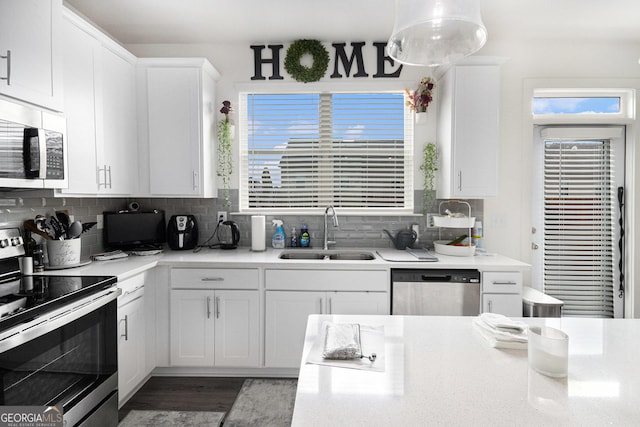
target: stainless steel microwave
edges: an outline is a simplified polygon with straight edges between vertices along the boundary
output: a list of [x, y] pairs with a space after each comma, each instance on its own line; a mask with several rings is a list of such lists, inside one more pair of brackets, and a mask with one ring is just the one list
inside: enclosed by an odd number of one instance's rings
[[66, 142], [65, 138], [66, 122], [63, 116], [34, 108], [0, 99], [0, 188], [68, 188]]

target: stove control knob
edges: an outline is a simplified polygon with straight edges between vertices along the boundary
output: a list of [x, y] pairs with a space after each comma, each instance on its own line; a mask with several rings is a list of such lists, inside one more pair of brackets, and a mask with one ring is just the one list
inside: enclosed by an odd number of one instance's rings
[[9, 246], [9, 239], [4, 238], [6, 239], [0, 239], [0, 248], [4, 248], [8, 246]]
[[22, 237], [18, 236], [11, 239], [11, 245], [14, 246], [18, 246], [23, 244], [23, 242]]

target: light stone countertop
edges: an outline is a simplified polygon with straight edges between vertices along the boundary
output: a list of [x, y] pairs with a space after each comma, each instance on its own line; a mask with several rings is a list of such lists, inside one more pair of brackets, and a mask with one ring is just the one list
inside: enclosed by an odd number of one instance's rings
[[[299, 378], [292, 425], [308, 427], [319, 426], [419, 426], [428, 425], [465, 426], [632, 425], [640, 423], [640, 405], [636, 402], [640, 391], [640, 365], [637, 358], [640, 353], [640, 319], [527, 318], [522, 320], [530, 324], [546, 325], [563, 330], [569, 335], [568, 378], [554, 379], [542, 375], [528, 368], [527, 350], [493, 349], [472, 326], [473, 317], [383, 316], [328, 316], [312, 315], [309, 319]], [[385, 343], [385, 372], [377, 372], [311, 364], [305, 362], [323, 320], [384, 327]]]
[[108, 275], [117, 276], [120, 281], [160, 265], [193, 268], [241, 268], [252, 267], [306, 269], [324, 269], [377, 270], [395, 268], [475, 268], [481, 271], [529, 270], [531, 265], [500, 255], [477, 256], [471, 257], [458, 257], [437, 255], [439, 262], [392, 262], [383, 260], [378, 253], [399, 252], [403, 251], [358, 248], [335, 248], [331, 251], [365, 251], [375, 255], [375, 259], [362, 261], [346, 260], [285, 260], [277, 258], [281, 253], [287, 251], [313, 251], [317, 249], [268, 249], [262, 252], [253, 252], [248, 248], [240, 248], [231, 250], [211, 249], [204, 248], [198, 252], [165, 250], [161, 255], [141, 256], [132, 255], [126, 258], [107, 261], [94, 261], [84, 266], [66, 269], [47, 270], [44, 274], [53, 275]]

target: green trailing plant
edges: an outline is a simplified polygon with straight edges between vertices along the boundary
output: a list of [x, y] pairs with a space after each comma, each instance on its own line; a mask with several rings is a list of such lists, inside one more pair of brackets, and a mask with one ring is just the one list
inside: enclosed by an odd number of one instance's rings
[[231, 208], [230, 191], [230, 183], [233, 170], [232, 154], [233, 124], [229, 117], [232, 110], [230, 101], [224, 101], [220, 112], [225, 115], [225, 119], [217, 123], [218, 150], [217, 172], [217, 176], [221, 178], [223, 190], [223, 206], [227, 208]]
[[433, 143], [427, 143], [423, 150], [423, 161], [419, 169], [423, 172], [424, 181], [423, 192], [423, 212], [426, 214], [429, 210], [434, 197], [435, 187], [435, 176], [438, 169], [438, 154], [436, 145]]

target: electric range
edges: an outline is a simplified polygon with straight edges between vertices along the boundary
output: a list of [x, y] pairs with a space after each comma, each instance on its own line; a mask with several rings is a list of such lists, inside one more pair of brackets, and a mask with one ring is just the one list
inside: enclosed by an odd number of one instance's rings
[[18, 228], [0, 229], [0, 406], [48, 408], [63, 417], [64, 425], [87, 425], [118, 426], [118, 337], [117, 298], [120, 293], [116, 277], [104, 276], [21, 275], [18, 259], [25, 254], [24, 243]]

